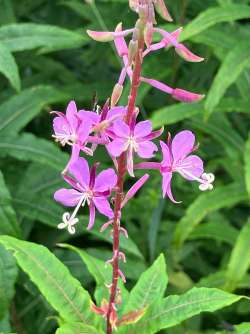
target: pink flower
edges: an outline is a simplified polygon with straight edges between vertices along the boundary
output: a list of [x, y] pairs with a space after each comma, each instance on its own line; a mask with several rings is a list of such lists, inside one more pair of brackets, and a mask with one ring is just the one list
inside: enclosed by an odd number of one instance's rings
[[74, 101], [71, 101], [68, 105], [66, 110], [66, 114], [61, 113], [63, 112], [52, 111], [58, 116], [54, 118], [53, 123], [54, 135], [51, 137], [54, 137], [56, 141], [60, 142], [62, 146], [69, 145], [72, 147], [72, 154], [71, 158], [70, 163], [73, 163], [79, 156], [80, 149], [81, 150], [90, 155], [92, 155], [92, 151], [88, 148], [85, 145], [88, 139], [91, 129], [91, 122], [86, 119], [83, 123], [79, 118], [76, 105]]
[[150, 121], [144, 121], [140, 122], [134, 126], [132, 125], [127, 125], [123, 120], [118, 120], [114, 123], [112, 132], [110, 135], [114, 140], [106, 146], [111, 156], [115, 157], [119, 157], [125, 151], [127, 155], [127, 169], [130, 175], [134, 177], [133, 168], [133, 156], [135, 152], [139, 157], [144, 158], [150, 158], [154, 156], [154, 152], [158, 150], [157, 146], [151, 141], [153, 139], [159, 136], [162, 132], [162, 130], [152, 132], [152, 125]]
[[190, 154], [196, 149], [195, 142], [195, 135], [190, 131], [186, 130], [182, 131], [175, 136], [172, 141], [169, 139], [168, 143], [160, 142], [162, 150], [163, 155], [163, 159], [160, 165], [160, 171], [163, 177], [162, 184], [163, 197], [168, 196], [172, 202], [176, 202], [172, 194], [171, 187], [171, 182], [173, 173], [176, 172], [180, 174], [184, 178], [190, 181], [198, 181], [200, 184], [199, 188], [201, 191], [214, 189], [212, 183], [214, 180], [214, 175], [204, 173], [203, 162], [197, 155]]
[[65, 175], [64, 178], [67, 183], [73, 187], [70, 189], [63, 188], [55, 192], [54, 197], [55, 200], [68, 207], [76, 207], [71, 216], [67, 211], [63, 216], [63, 222], [58, 225], [58, 229], [68, 228], [69, 233], [73, 234], [75, 233], [75, 229], [74, 225], [79, 221], [76, 215], [81, 206], [85, 206], [86, 202], [89, 207], [90, 213], [88, 228], [89, 230], [93, 227], [95, 219], [95, 208], [103, 215], [109, 218], [113, 218], [113, 212], [107, 199], [110, 195], [112, 190], [116, 185], [117, 181], [117, 177], [114, 170], [110, 168], [103, 171], [96, 177], [96, 173], [97, 163], [90, 170], [87, 161], [83, 158], [78, 158], [75, 162], [69, 165], [69, 172], [72, 176]]
[[185, 130], [177, 134], [173, 139], [169, 138], [167, 143], [160, 141], [163, 157], [162, 163], [154, 162], [146, 162], [140, 163], [135, 166], [136, 169], [158, 169], [162, 175], [162, 187], [163, 197], [168, 196], [172, 202], [177, 203], [172, 194], [171, 184], [173, 173], [177, 172], [184, 178], [190, 181], [196, 181], [200, 183], [199, 188], [202, 191], [213, 189], [214, 174], [210, 173], [204, 173], [203, 162], [197, 155], [190, 154], [198, 147], [195, 144], [195, 136], [191, 131]]

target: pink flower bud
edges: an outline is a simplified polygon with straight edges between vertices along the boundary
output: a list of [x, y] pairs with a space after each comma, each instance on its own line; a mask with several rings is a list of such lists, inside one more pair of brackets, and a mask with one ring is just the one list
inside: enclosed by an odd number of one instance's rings
[[114, 88], [112, 93], [111, 100], [111, 107], [114, 107], [116, 105], [120, 98], [122, 94], [123, 90], [123, 86], [118, 83], [117, 83]]
[[128, 56], [128, 64], [131, 65], [135, 58], [138, 47], [138, 41], [131, 40], [129, 43]]
[[168, 21], [172, 22], [173, 20], [169, 13], [169, 12], [164, 2], [164, 0], [156, 0], [155, 3], [155, 8], [156, 10], [159, 14], [160, 15], [167, 21]]
[[147, 22], [146, 25], [144, 32], [144, 38], [146, 46], [149, 48], [152, 42], [153, 34], [153, 26], [152, 22]]
[[195, 102], [199, 101], [204, 98], [205, 95], [193, 93], [182, 89], [177, 88], [173, 90], [172, 95], [173, 98], [179, 101], [188, 103]]

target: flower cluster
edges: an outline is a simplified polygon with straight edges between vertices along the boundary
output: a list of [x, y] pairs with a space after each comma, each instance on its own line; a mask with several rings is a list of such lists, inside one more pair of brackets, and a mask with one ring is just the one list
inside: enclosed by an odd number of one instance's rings
[[[54, 131], [53, 137], [63, 145], [69, 144], [72, 148], [71, 157], [62, 174], [63, 178], [71, 187], [70, 189], [59, 189], [54, 196], [55, 200], [67, 207], [75, 207], [73, 213], [65, 212], [63, 216], [63, 222], [58, 225], [58, 229], [67, 228], [70, 234], [75, 234], [75, 226], [79, 221], [76, 216], [80, 208], [87, 204], [90, 210], [88, 229], [93, 228], [95, 217], [95, 208], [112, 222], [113, 212], [108, 200], [116, 186], [117, 178], [115, 170], [110, 168], [102, 171], [99, 175], [96, 175], [97, 163], [90, 169], [86, 160], [78, 155], [81, 151], [88, 155], [93, 155], [98, 145], [103, 145], [116, 165], [116, 159], [124, 153], [126, 157], [127, 172], [133, 177], [135, 169], [156, 169], [162, 174], [162, 181], [163, 197], [168, 196], [172, 202], [177, 203], [172, 194], [171, 187], [172, 174], [176, 172], [189, 181], [196, 181], [200, 183], [199, 189], [203, 191], [212, 189], [213, 175], [204, 173], [202, 160], [196, 155], [191, 154], [197, 147], [194, 134], [190, 131], [182, 131], [171, 140], [169, 135], [167, 142], [159, 141], [163, 158], [162, 162], [152, 162], [146, 161], [134, 164], [135, 153], [139, 158], [146, 159], [152, 158], [159, 147], [152, 141], [163, 133], [163, 129], [152, 131], [152, 125], [150, 121], [141, 121], [136, 123], [136, 115], [129, 125], [125, 123], [126, 107], [116, 107], [110, 108], [106, 103], [100, 112], [81, 110], [77, 111], [76, 102], [70, 101], [65, 114], [55, 111], [56, 116], [53, 123]], [[125, 197], [124, 204], [138, 191], [148, 178], [146, 173], [128, 192]]]
[[[173, 202], [178, 203], [173, 195], [171, 186], [173, 174], [177, 173], [187, 180], [198, 182], [200, 191], [213, 189], [214, 174], [205, 173], [202, 159], [193, 153], [199, 147], [195, 142], [195, 135], [189, 130], [180, 131], [172, 140], [169, 133], [166, 141], [160, 141], [158, 145], [153, 141], [162, 135], [164, 128], [153, 131], [152, 124], [149, 120], [139, 121], [139, 110], [136, 106], [136, 98], [139, 85], [144, 82], [170, 95], [176, 100], [184, 102], [193, 102], [202, 99], [203, 95], [194, 93], [178, 88], [173, 88], [155, 79], [143, 77], [140, 72], [144, 58], [149, 54], [160, 49], [173, 47], [178, 55], [190, 62], [199, 62], [204, 59], [194, 54], [184, 45], [178, 41], [182, 28], [170, 33], [156, 27], [155, 10], [166, 20], [172, 20], [163, 0], [129, 0], [130, 8], [137, 13], [139, 18], [134, 28], [123, 30], [122, 24], [118, 24], [114, 32], [104, 32], [88, 31], [89, 36], [98, 41], [104, 42], [113, 40], [118, 54], [123, 64], [118, 81], [115, 85], [111, 96], [102, 108], [98, 106], [95, 110], [78, 110], [74, 100], [69, 103], [65, 113], [54, 111], [55, 117], [53, 123], [54, 133], [53, 138], [63, 146], [67, 145], [71, 146], [71, 156], [68, 163], [62, 172], [62, 176], [70, 188], [59, 189], [54, 195], [55, 200], [65, 206], [74, 208], [72, 214], [65, 212], [59, 225], [59, 229], [67, 228], [70, 234], [74, 234], [76, 230], [75, 226], [79, 221], [77, 214], [81, 207], [87, 205], [89, 209], [89, 222], [87, 228], [90, 229], [94, 226], [96, 210], [108, 219], [101, 228], [101, 232], [112, 226], [113, 248], [113, 257], [106, 262], [112, 265], [113, 269], [112, 282], [109, 286], [110, 292], [110, 299], [108, 303], [105, 299], [100, 307], [93, 305], [91, 310], [107, 319], [107, 334], [112, 333], [112, 329], [119, 325], [116, 308], [119, 303], [117, 298], [118, 291], [117, 282], [119, 277], [126, 283], [125, 277], [119, 267], [119, 260], [126, 261], [125, 255], [119, 249], [119, 235], [121, 231], [127, 238], [127, 232], [120, 224], [122, 213], [122, 209], [127, 203], [147, 181], [149, 177], [147, 173], [137, 180], [125, 195], [123, 189], [126, 172], [133, 178], [137, 169], [158, 170], [162, 178], [162, 194]], [[114, 168], [104, 169], [97, 175], [98, 163], [94, 163], [90, 169], [86, 159], [79, 155], [83, 154], [93, 156], [99, 145], [104, 147], [114, 164]], [[117, 106], [122, 93], [126, 76], [130, 80], [131, 87], [127, 106]], [[152, 159], [159, 149], [162, 157], [161, 161], [149, 161], [144, 159]], [[160, 42], [153, 43], [155, 33], [161, 36]], [[125, 38], [129, 35], [133, 36], [128, 44]]]

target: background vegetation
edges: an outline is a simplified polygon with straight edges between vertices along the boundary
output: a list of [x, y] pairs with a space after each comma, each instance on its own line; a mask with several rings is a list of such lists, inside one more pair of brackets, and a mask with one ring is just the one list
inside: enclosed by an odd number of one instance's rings
[[[123, 222], [129, 232], [130, 240], [122, 240], [122, 246], [129, 258], [123, 270], [128, 278], [127, 288], [132, 287], [142, 271], [146, 269], [161, 252], [166, 256], [169, 276], [168, 294], [184, 292], [193, 286], [216, 287], [247, 296], [250, 288], [250, 276], [247, 272], [250, 265], [250, 222], [249, 218], [250, 172], [250, 98], [250, 5], [248, 0], [168, 0], [167, 5], [176, 22], [168, 25], [158, 20], [172, 32], [176, 26], [185, 26], [181, 39], [198, 54], [205, 57], [206, 61], [199, 64], [186, 63], [178, 58], [172, 50], [160, 52], [147, 60], [143, 69], [147, 75], [166, 82], [171, 85], [207, 94], [205, 102], [189, 105], [174, 102], [168, 96], [145, 85], [141, 86], [139, 101], [143, 117], [151, 118], [156, 128], [163, 125], [173, 134], [182, 129], [190, 129], [196, 133], [202, 157], [207, 161], [207, 170], [216, 174], [215, 191], [201, 194], [196, 184], [189, 184], [176, 176], [173, 189], [176, 198], [184, 203], [174, 206], [169, 200], [161, 198], [161, 181], [159, 175], [152, 173], [150, 180], [134, 201], [125, 208]], [[51, 140], [51, 110], [64, 110], [69, 99], [75, 99], [81, 108], [92, 109], [93, 98], [96, 94], [101, 105], [110, 94], [118, 76], [120, 64], [111, 44], [96, 43], [88, 39], [85, 29], [112, 30], [118, 22], [122, 21], [125, 28], [131, 26], [137, 17], [128, 9], [127, 0], [99, 0], [95, 2], [76, 0], [0, 0], [0, 169], [0, 233], [42, 244], [49, 247], [90, 292], [94, 287], [94, 282], [79, 256], [72, 251], [57, 247], [58, 243], [66, 242], [84, 249], [103, 261], [110, 257], [110, 240], [108, 235], [99, 233], [102, 217], [92, 232], [86, 232], [87, 217], [82, 216], [77, 235], [73, 238], [56, 228], [64, 209], [53, 201], [52, 193], [61, 186], [60, 172], [67, 160], [67, 155]], [[16, 263], [1, 245], [0, 255], [0, 332], [5, 333], [15, 332], [19, 334], [53, 334], [57, 326], [56, 315], [26, 274], [17, 271]], [[248, 321], [250, 316], [250, 304], [243, 300], [215, 314], [198, 316], [164, 332], [173, 334], [228, 333], [234, 330], [233, 325]], [[109, 160], [101, 149], [98, 153], [98, 159], [108, 166]], [[126, 104], [126, 88], [121, 102]], [[250, 333], [249, 328], [243, 333]]]

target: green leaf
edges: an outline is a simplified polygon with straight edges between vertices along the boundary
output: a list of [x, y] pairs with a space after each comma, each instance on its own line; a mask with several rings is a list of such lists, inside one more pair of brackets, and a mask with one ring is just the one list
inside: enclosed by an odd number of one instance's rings
[[230, 22], [250, 17], [250, 6], [243, 5], [237, 4], [230, 5], [226, 5], [222, 7], [218, 7], [210, 8], [206, 9], [205, 11], [201, 13], [192, 21], [186, 26], [181, 36], [180, 40], [183, 41], [198, 34], [212, 26], [219, 23], [224, 22]]
[[0, 71], [9, 81], [15, 90], [20, 91], [21, 87], [21, 83], [19, 75], [18, 67], [16, 63], [14, 58], [7, 47], [3, 44], [0, 41]]
[[3, 175], [0, 170], [0, 223], [1, 221], [0, 228], [0, 234], [6, 234], [14, 236], [20, 236], [21, 233], [20, 228], [17, 222], [17, 219], [16, 214], [12, 207], [12, 201], [11, 196], [7, 187], [4, 180]]
[[2, 319], [8, 311], [11, 301], [15, 293], [15, 291], [14, 287], [17, 276], [18, 270], [17, 272], [17, 267], [14, 259], [12, 255], [1, 245], [0, 248], [0, 319]]
[[13, 254], [16, 259], [18, 264], [28, 275], [54, 309], [59, 313], [60, 317], [69, 322], [81, 322], [85, 324], [93, 324], [93, 318], [94, 316], [90, 308], [91, 303], [91, 299], [87, 291], [83, 289], [78, 280], [72, 277], [68, 269], [45, 247], [31, 242], [23, 241], [7, 236], [0, 236], [0, 243], [9, 250], [13, 251]]
[[250, 334], [250, 322], [246, 323], [243, 323], [239, 325], [235, 326], [236, 330], [236, 334]]
[[76, 48], [82, 46], [86, 41], [88, 39], [79, 33], [70, 31], [66, 29], [51, 25], [47, 25], [31, 23], [20, 23], [18, 24], [12, 24], [0, 27], [0, 39], [3, 44], [11, 51], [20, 51], [34, 49], [38, 49], [42, 53], [71, 48]]
[[245, 42], [237, 44], [227, 55], [223, 61], [221, 66], [215, 78], [208, 94], [207, 98], [205, 102], [206, 115], [209, 116], [213, 112], [215, 107], [216, 107], [230, 85], [234, 83], [247, 65], [249, 64], [250, 58], [250, 44]]
[[190, 235], [188, 239], [201, 239], [203, 238], [208, 239], [212, 239], [225, 242], [232, 246], [233, 246], [238, 234], [238, 230], [229, 224], [230, 223], [220, 221], [217, 221], [213, 222], [208, 222], [200, 225], [195, 228]]
[[142, 309], [153, 303], [153, 302], [162, 298], [167, 287], [168, 279], [166, 270], [166, 266], [165, 259], [162, 253], [155, 261], [150, 268], [145, 271], [140, 277], [138, 281], [131, 291], [128, 302], [125, 308], [125, 313], [131, 311]]
[[[204, 115], [205, 111], [204, 102], [200, 102], [198, 103], [188, 104], [182, 103], [174, 104], [170, 106], [159, 109], [154, 112], [151, 119], [153, 123], [153, 127], [156, 128], [166, 125], [174, 124], [183, 120], [191, 118], [196, 115]], [[238, 98], [224, 98], [220, 101], [219, 105], [215, 107], [214, 112], [222, 113], [227, 112], [231, 113], [232, 112], [249, 113], [249, 105], [250, 101], [244, 101]]]
[[68, 158], [66, 154], [61, 152], [56, 146], [56, 145], [49, 141], [36, 137], [32, 134], [28, 133], [24, 133], [19, 136], [8, 137], [6, 136], [0, 137], [0, 157], [10, 156], [22, 161], [29, 161], [38, 162], [44, 165], [47, 165], [59, 171], [61, 171], [65, 167]]
[[[88, 270], [95, 280], [97, 285], [97, 288], [95, 293], [95, 297], [98, 303], [101, 303], [102, 299], [108, 300], [109, 296], [109, 292], [106, 286], [108, 284], [112, 281], [112, 266], [108, 265], [103, 261], [89, 254], [85, 251], [76, 247], [66, 244], [59, 244], [60, 246], [65, 247], [78, 253], [81, 258], [87, 267]], [[118, 282], [119, 289], [121, 290], [122, 296], [123, 301], [126, 300], [128, 293], [120, 279]]]
[[193, 288], [184, 294], [179, 296], [175, 295], [170, 296], [153, 304], [146, 312], [143, 318], [136, 324], [132, 326], [126, 331], [122, 331], [122, 333], [136, 334], [140, 333], [147, 334], [153, 334], [163, 329], [175, 326], [179, 324], [183, 321], [203, 312], [213, 312], [236, 302], [242, 298], [242, 297], [222, 291], [218, 289], [200, 288]]
[[104, 332], [99, 329], [98, 332], [94, 327], [86, 325], [85, 325], [79, 322], [80, 323], [75, 322], [77, 323], [70, 323], [63, 325], [58, 329], [57, 330], [55, 334], [104, 334]]
[[242, 229], [239, 234], [234, 247], [231, 254], [227, 268], [227, 272], [226, 274], [227, 280], [225, 286], [226, 290], [232, 291], [237, 288], [237, 284], [241, 281], [250, 266], [250, 250], [249, 246], [250, 240], [250, 218]]
[[233, 206], [242, 201], [247, 200], [247, 195], [245, 190], [242, 184], [234, 183], [226, 186], [216, 187], [213, 191], [201, 194], [189, 207], [186, 212], [186, 213], [179, 222], [177, 226], [175, 231], [174, 242], [176, 248], [180, 248], [184, 242], [189, 236], [194, 229], [205, 217], [209, 213], [222, 208], [229, 207]]
[[244, 159], [245, 165], [244, 163], [245, 169], [245, 177], [246, 187], [250, 198], [250, 133], [249, 133], [247, 141], [245, 147], [244, 155]]
[[9, 316], [9, 314], [7, 314], [1, 319], [0, 320], [0, 333], [3, 334], [12, 334], [10, 323]]
[[0, 135], [6, 135], [15, 134], [28, 124], [44, 107], [51, 103], [66, 101], [69, 97], [68, 95], [61, 92], [53, 87], [47, 86], [37, 86], [23, 91], [18, 95], [12, 97], [0, 106]]

